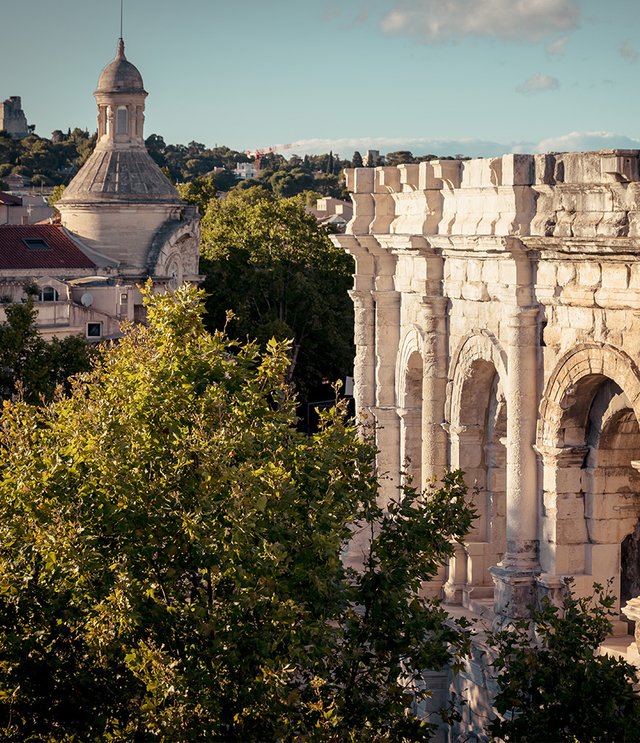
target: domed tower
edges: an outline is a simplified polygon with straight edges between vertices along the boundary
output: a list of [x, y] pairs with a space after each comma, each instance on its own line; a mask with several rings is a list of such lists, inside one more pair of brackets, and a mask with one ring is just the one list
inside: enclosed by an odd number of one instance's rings
[[147, 152], [144, 142], [144, 114], [146, 93], [140, 72], [125, 56], [124, 41], [119, 38], [115, 58], [102, 70], [95, 93], [98, 112], [98, 128], [96, 149], [68, 186], [57, 204], [63, 225], [75, 235], [86, 247], [109, 260], [117, 262], [118, 270], [129, 275], [165, 279], [172, 282], [195, 279], [198, 268], [199, 222], [196, 209], [184, 203], [173, 186]]

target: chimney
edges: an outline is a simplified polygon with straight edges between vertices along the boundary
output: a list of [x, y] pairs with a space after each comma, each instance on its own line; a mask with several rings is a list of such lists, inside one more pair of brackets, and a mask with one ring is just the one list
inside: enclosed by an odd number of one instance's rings
[[28, 225], [29, 223], [29, 215], [27, 214], [21, 216], [21, 225]]

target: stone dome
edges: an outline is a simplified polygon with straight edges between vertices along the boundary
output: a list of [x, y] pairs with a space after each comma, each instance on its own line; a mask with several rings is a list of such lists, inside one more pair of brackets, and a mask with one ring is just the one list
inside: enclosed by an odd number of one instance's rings
[[118, 41], [117, 51], [114, 60], [107, 65], [103, 70], [99, 78], [98, 85], [95, 93], [138, 93], [146, 95], [141, 74], [135, 66], [126, 59], [124, 52], [124, 43], [122, 37]]

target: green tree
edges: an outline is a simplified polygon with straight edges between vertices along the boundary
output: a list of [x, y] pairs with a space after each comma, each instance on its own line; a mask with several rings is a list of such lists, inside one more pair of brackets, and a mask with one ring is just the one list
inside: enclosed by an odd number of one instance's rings
[[235, 171], [230, 169], [230, 167], [224, 167], [216, 170], [211, 174], [216, 187], [218, 191], [225, 192], [229, 191], [234, 188], [238, 181]]
[[639, 681], [637, 669], [622, 659], [597, 653], [599, 646], [611, 631], [610, 618], [613, 614], [614, 599], [602, 586], [595, 584], [593, 598], [576, 598], [571, 591], [571, 581], [567, 579], [565, 595], [561, 607], [555, 606], [545, 597], [540, 608], [535, 610], [530, 621], [522, 620], [509, 627], [490, 636], [489, 644], [497, 654], [493, 663], [499, 688], [494, 704], [500, 715], [489, 724], [489, 733], [501, 739], [523, 743], [550, 741], [561, 743], [590, 743], [631, 742], [640, 740], [640, 700], [632, 686]]
[[55, 213], [59, 215], [60, 213], [57, 208], [56, 204], [62, 197], [66, 188], [63, 184], [54, 186], [50, 195], [47, 200], [48, 204], [55, 209]]
[[3, 305], [7, 321], [0, 325], [0, 399], [7, 399], [19, 392], [27, 401], [36, 402], [42, 398], [51, 400], [58, 385], [69, 387], [68, 378], [76, 373], [89, 370], [93, 350], [83, 338], [72, 336], [47, 342], [39, 334], [35, 325], [37, 311], [33, 303], [33, 297], [29, 296], [26, 303]]
[[351, 163], [351, 167], [356, 168], [364, 167], [363, 166], [363, 159], [360, 152], [358, 151], [354, 151]]
[[216, 197], [217, 189], [214, 179], [209, 175], [195, 178], [187, 183], [179, 184], [177, 189], [181, 198], [188, 203], [193, 204], [197, 206], [201, 216], [205, 214], [209, 202]]
[[304, 208], [303, 197], [278, 199], [261, 189], [233, 190], [223, 201], [211, 201], [201, 225], [203, 261], [200, 268], [206, 277], [205, 287], [209, 294], [207, 301], [208, 318], [214, 328], [225, 326], [228, 309], [236, 316], [230, 327], [236, 338], [254, 338], [264, 344], [272, 337], [293, 340], [288, 377], [303, 393], [326, 377], [333, 381], [351, 373], [353, 355], [353, 307], [347, 291], [351, 288], [352, 260], [330, 242], [326, 232]]
[[[203, 330], [198, 292], [183, 287], [174, 294], [148, 298], [148, 326], [130, 326], [118, 345], [104, 348], [94, 370], [74, 384], [70, 395], [38, 408], [21, 401], [5, 404], [0, 434], [0, 730], [5, 740], [346, 741], [427, 740], [430, 726], [406, 713], [413, 692], [422, 698], [422, 670], [447, 664], [467, 643], [466, 633], [447, 622], [442, 608], [419, 597], [417, 589], [452, 551], [452, 540], [463, 538], [472, 520], [460, 474], [446, 474], [442, 488], [420, 497], [411, 488], [384, 513], [378, 508], [371, 447], [346, 423], [339, 409], [330, 410], [319, 433], [311, 438], [295, 432], [295, 402], [284, 379], [289, 360], [285, 345], [272, 341], [264, 353]], [[362, 573], [345, 568], [339, 557], [354, 528], [369, 523], [374, 535]]]
[[401, 150], [388, 153], [385, 157], [385, 164], [388, 166], [395, 166], [401, 164], [406, 164], [415, 163], [416, 160], [410, 151]]

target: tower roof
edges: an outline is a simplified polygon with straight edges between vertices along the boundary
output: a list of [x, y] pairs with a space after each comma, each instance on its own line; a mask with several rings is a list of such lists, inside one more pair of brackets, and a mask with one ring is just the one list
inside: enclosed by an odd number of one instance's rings
[[143, 203], [183, 203], [176, 190], [144, 148], [128, 150], [96, 149], [65, 190], [59, 204], [108, 202]]
[[126, 59], [124, 51], [124, 43], [122, 38], [118, 38], [116, 56], [103, 70], [99, 78], [98, 84], [95, 93], [140, 93], [146, 95], [141, 74], [135, 66]]
[[[182, 204], [179, 194], [148, 153], [144, 145], [142, 121], [143, 100], [134, 105], [125, 97], [133, 92], [146, 97], [141, 75], [135, 66], [125, 59], [123, 39], [119, 38], [116, 57], [101, 73], [95, 94], [98, 100], [99, 112], [98, 142], [94, 151], [67, 187], [59, 203], [60, 207], [75, 205], [94, 206], [101, 203], [136, 204]], [[130, 113], [122, 131], [118, 131], [113, 118], [108, 126], [105, 102], [109, 103], [109, 107], [120, 106], [120, 94], [124, 97], [123, 102]], [[111, 96], [107, 102], [99, 98], [104, 94]]]

